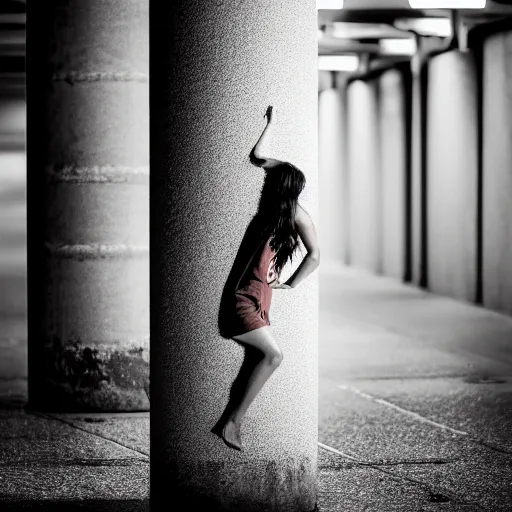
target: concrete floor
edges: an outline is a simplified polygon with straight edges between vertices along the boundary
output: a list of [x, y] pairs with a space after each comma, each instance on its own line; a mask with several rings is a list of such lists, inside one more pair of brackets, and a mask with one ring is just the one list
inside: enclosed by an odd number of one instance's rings
[[435, 510], [466, 511], [512, 511], [512, 322], [511, 318], [430, 294], [383, 279], [339, 267], [321, 274], [320, 373], [319, 439], [321, 446], [320, 506], [324, 511], [426, 511]]
[[[319, 512], [512, 511], [512, 319], [343, 267], [323, 265], [320, 272], [319, 463]], [[26, 339], [24, 201], [24, 186], [19, 174], [8, 171], [2, 156], [0, 191], [0, 510], [147, 510], [149, 482], [149, 416], [145, 414], [96, 415], [36, 415], [20, 409], [26, 399]], [[21, 164], [10, 159], [14, 169]]]
[[[342, 267], [321, 273], [320, 391], [319, 402], [319, 512], [358, 511], [510, 511], [512, 500], [512, 353], [512, 319]], [[149, 463], [148, 415], [36, 415], [5, 407], [0, 413], [0, 473], [2, 510], [17, 510], [47, 500], [71, 507], [71, 503], [88, 504], [96, 509], [147, 510]], [[22, 385], [17, 396], [8, 383], [23, 382], [23, 375], [14, 376], [3, 379], [0, 387], [4, 405], [15, 405], [24, 398]], [[25, 351], [13, 343], [1, 353], [12, 361], [23, 359]]]

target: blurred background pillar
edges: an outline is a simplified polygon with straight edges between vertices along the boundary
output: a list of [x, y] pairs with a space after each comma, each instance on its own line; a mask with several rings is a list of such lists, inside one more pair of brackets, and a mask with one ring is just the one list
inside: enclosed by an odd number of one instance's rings
[[478, 145], [477, 78], [474, 55], [468, 51], [453, 50], [436, 56], [429, 63], [427, 101], [428, 105], [427, 120], [427, 224], [428, 287], [432, 292], [471, 302], [476, 300], [477, 266], [477, 229]]
[[[265, 124], [263, 116], [268, 105], [274, 105], [276, 117], [268, 154], [292, 162], [306, 173], [307, 185], [299, 200], [317, 225], [317, 14], [315, 1], [269, 0], [241, 4], [238, 0], [208, 3], [191, 0], [171, 3], [153, 3], [151, 10], [151, 334], [151, 400], [151, 493], [153, 510], [161, 510], [184, 499], [190, 509], [207, 510], [311, 512], [316, 504], [317, 447], [317, 379], [318, 297], [317, 272], [293, 290], [274, 290], [271, 314], [271, 331], [284, 354], [284, 361], [251, 406], [242, 426], [244, 453], [229, 448], [211, 431], [226, 407], [232, 385], [244, 362], [244, 348], [219, 334], [218, 319], [222, 293], [247, 226], [257, 209], [265, 171], [250, 164], [249, 155]], [[286, 273], [291, 272], [300, 260], [299, 254]]]
[[347, 90], [347, 147], [348, 169], [349, 246], [350, 264], [373, 273], [378, 273], [381, 269], [381, 231], [380, 227], [381, 213], [380, 189], [381, 185], [380, 172], [380, 128], [379, 123], [378, 82], [376, 78], [369, 79], [358, 79], [349, 83]]
[[0, 352], [0, 375], [3, 385], [0, 391], [0, 403], [5, 400], [21, 405], [25, 403], [27, 367], [26, 358], [26, 239], [25, 169], [26, 165], [25, 152], [26, 109], [25, 98], [25, 77], [23, 73], [4, 72], [0, 71], [0, 291]]
[[[426, 258], [425, 253], [426, 245], [424, 241], [425, 225], [425, 206], [426, 202], [425, 193], [424, 165], [425, 143], [425, 109], [425, 88], [422, 82], [423, 63], [420, 54], [418, 53], [411, 58], [411, 72], [412, 76], [411, 85], [411, 191], [411, 281], [417, 285], [425, 285], [425, 272]], [[418, 47], [422, 39], [418, 37], [417, 41]]]
[[319, 92], [318, 114], [319, 118], [319, 179], [320, 213], [319, 239], [322, 249], [322, 266], [346, 262], [347, 213], [346, 178], [346, 150], [345, 146], [346, 134], [345, 128], [346, 114], [345, 110], [346, 80], [342, 73], [330, 72], [332, 82], [329, 86]]
[[512, 32], [509, 28], [490, 35], [484, 39], [483, 46], [483, 201], [483, 302], [486, 307], [512, 315], [512, 274], [511, 270], [512, 254], [512, 200], [512, 98], [510, 93], [512, 86]]
[[411, 124], [410, 149], [411, 153], [410, 190], [411, 213], [410, 218], [411, 239], [410, 250], [410, 278], [413, 283], [426, 288], [428, 277], [427, 242], [427, 172], [426, 168], [427, 156], [427, 106], [428, 60], [431, 53], [441, 50], [444, 44], [442, 39], [437, 37], [425, 37], [417, 36], [416, 40], [418, 51], [411, 59], [410, 65], [411, 69]]
[[380, 178], [380, 199], [381, 209], [380, 213], [381, 247], [381, 274], [403, 281], [409, 278], [410, 226], [409, 196], [410, 140], [410, 119], [408, 92], [410, 81], [405, 66], [401, 67], [384, 71], [378, 80], [379, 88], [379, 115], [380, 131], [379, 146]]
[[148, 409], [149, 316], [148, 197], [149, 192], [148, 51], [148, 1], [132, 0], [56, 0], [48, 2], [27, 2], [27, 153], [29, 405], [38, 409], [72, 411], [76, 410], [119, 411]]

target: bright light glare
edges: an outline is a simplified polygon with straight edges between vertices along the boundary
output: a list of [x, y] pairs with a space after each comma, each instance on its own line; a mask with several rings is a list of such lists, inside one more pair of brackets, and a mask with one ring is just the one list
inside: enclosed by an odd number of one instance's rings
[[419, 9], [440, 9], [444, 8], [451, 9], [478, 9], [485, 8], [486, 4], [486, 0], [409, 0], [409, 3], [412, 8]]
[[349, 72], [358, 70], [359, 64], [359, 59], [357, 55], [340, 55], [328, 56], [324, 55], [322, 56], [318, 56], [318, 70], [339, 71], [345, 71]]
[[317, 9], [342, 9], [343, 7], [343, 0], [317, 0], [316, 5], [317, 3]]
[[415, 39], [412, 38], [408, 39], [384, 39], [380, 40], [379, 45], [381, 53], [387, 55], [413, 55], [416, 53], [417, 47]]
[[401, 35], [399, 31], [387, 24], [377, 23], [342, 22], [332, 22], [331, 36], [333, 37], [346, 39], [349, 38], [359, 39], [368, 38], [372, 38], [377, 39], [381, 37], [400, 37]]
[[443, 37], [452, 37], [452, 24], [450, 18], [412, 18], [410, 19], [397, 19], [394, 23], [395, 27], [401, 30], [411, 30], [421, 35]]

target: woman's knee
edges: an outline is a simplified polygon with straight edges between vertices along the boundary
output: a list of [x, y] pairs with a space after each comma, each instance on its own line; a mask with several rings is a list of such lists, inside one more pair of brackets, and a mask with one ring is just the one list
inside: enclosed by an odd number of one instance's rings
[[276, 344], [266, 327], [234, 337], [235, 340], [249, 345], [260, 350], [263, 354], [265, 362], [274, 367], [279, 366], [282, 362], [283, 358], [283, 354], [280, 348]]

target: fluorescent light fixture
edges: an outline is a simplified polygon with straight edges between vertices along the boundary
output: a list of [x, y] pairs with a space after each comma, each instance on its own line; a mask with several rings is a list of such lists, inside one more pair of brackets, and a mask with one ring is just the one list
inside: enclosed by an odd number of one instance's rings
[[381, 39], [379, 43], [380, 49], [380, 53], [386, 55], [413, 55], [417, 52], [417, 47], [416, 42], [414, 38], [410, 38], [408, 39]]
[[394, 25], [397, 29], [404, 30], [411, 30], [421, 35], [427, 36], [450, 37], [453, 35], [451, 19], [447, 18], [404, 18], [395, 20]]
[[[347, 22], [333, 22], [330, 28], [330, 35], [335, 38], [352, 39], [365, 39], [363, 38], [378, 39], [384, 37], [403, 37], [399, 30], [387, 24]], [[407, 33], [404, 37], [410, 37]]]
[[317, 3], [317, 9], [342, 9], [343, 7], [344, 1], [342, 0], [317, 0], [316, 5]]
[[410, 7], [417, 9], [440, 9], [444, 8], [451, 9], [480, 9], [485, 8], [486, 4], [486, 0], [409, 0]]
[[359, 64], [359, 59], [357, 55], [323, 55], [318, 57], [318, 70], [337, 71], [345, 71], [349, 72], [358, 70]]

